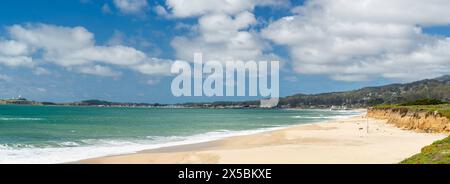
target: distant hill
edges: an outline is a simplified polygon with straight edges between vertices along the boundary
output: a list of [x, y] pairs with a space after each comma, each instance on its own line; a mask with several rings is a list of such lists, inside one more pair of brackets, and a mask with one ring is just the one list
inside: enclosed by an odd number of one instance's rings
[[[285, 108], [329, 108], [332, 106], [344, 106], [350, 108], [354, 108], [365, 107], [383, 104], [399, 104], [414, 101], [421, 99], [437, 99], [446, 102], [450, 102], [450, 74], [433, 79], [429, 79], [403, 84], [393, 84], [376, 87], [367, 87], [356, 90], [341, 92], [336, 92], [316, 94], [298, 94], [281, 98], [278, 107]], [[130, 103], [112, 102], [93, 99], [79, 102], [65, 103], [39, 102], [29, 101], [25, 99], [15, 99], [11, 100], [0, 100], [0, 104], [18, 104], [41, 105], [64, 105], [87, 106], [117, 106], [140, 107], [160, 107], [177, 108], [181, 107], [194, 108], [259, 108], [259, 101], [239, 101], [241, 102], [222, 101], [206, 103], [161, 104], [137, 103]]]
[[31, 101], [24, 98], [16, 98], [12, 99], [0, 99], [0, 104], [7, 104], [24, 105], [42, 105], [42, 103], [41, 102]]
[[79, 102], [79, 105], [94, 106], [104, 105], [106, 106], [118, 104], [118, 103], [106, 101], [99, 100], [93, 99], [91, 100], [86, 100]]
[[298, 94], [280, 99], [280, 106], [297, 107], [320, 107], [339, 106], [344, 105], [350, 107], [363, 107], [382, 104], [396, 104], [426, 98], [432, 98], [447, 102], [450, 101], [450, 75], [443, 76], [433, 79], [429, 79], [403, 84], [393, 84], [376, 87], [366, 87], [361, 89], [343, 92], [339, 92], [316, 94], [311, 95], [303, 94]]
[[158, 106], [162, 106], [159, 104], [139, 103], [123, 102], [111, 102], [102, 100], [92, 99], [90, 100], [86, 100], [79, 102], [67, 103], [67, 105], [71, 105], [86, 106], [131, 106], [138, 107], [143, 106], [141, 107]]

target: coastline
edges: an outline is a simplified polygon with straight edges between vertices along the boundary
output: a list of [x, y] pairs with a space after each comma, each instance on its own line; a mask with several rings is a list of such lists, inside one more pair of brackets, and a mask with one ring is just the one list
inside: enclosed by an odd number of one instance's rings
[[[140, 109], [110, 108], [88, 109], [73, 107], [37, 107], [17, 105], [18, 106], [0, 106], [7, 111], [15, 110], [20, 111], [42, 111], [43, 113], [32, 115], [2, 115], [2, 131], [7, 133], [8, 127], [27, 130], [29, 126], [39, 126], [43, 130], [42, 134], [46, 135], [48, 130], [66, 135], [66, 139], [58, 141], [51, 138], [46, 141], [39, 140], [29, 143], [0, 144], [0, 164], [22, 164], [26, 163], [37, 164], [54, 164], [75, 162], [81, 160], [108, 156], [130, 154], [145, 150], [207, 142], [230, 137], [254, 134], [281, 129], [299, 124], [314, 123], [337, 118], [344, 118], [349, 116], [361, 114], [361, 110], [340, 111], [294, 109], [290, 110], [280, 109], [269, 109], [257, 110], [250, 109], [228, 110], [178, 109], [174, 110], [152, 109]], [[195, 113], [203, 113], [204, 118], [196, 119]], [[55, 125], [44, 123], [45, 122], [67, 122]], [[120, 114], [126, 112], [126, 116], [115, 115], [113, 119], [110, 114]], [[68, 118], [53, 115], [58, 113], [65, 114]], [[84, 114], [95, 112], [91, 117]], [[74, 126], [62, 126], [66, 124], [73, 124]], [[133, 122], [128, 125], [122, 122]], [[65, 111], [76, 112], [66, 114]], [[171, 115], [166, 120], [161, 119]], [[186, 116], [182, 113], [191, 113]], [[202, 127], [197, 130], [193, 127]], [[35, 140], [31, 136], [29, 140]], [[117, 132], [123, 130], [122, 134]], [[116, 124], [120, 126], [111, 126]]]
[[[392, 125], [386, 124], [385, 120], [365, 118], [365, 112], [364, 115], [315, 123], [295, 125], [275, 130], [271, 130], [253, 134], [228, 137], [222, 139], [198, 143], [172, 146], [140, 151], [135, 153], [101, 157], [83, 160], [69, 163], [86, 164], [154, 164], [177, 163], [291, 163], [397, 163], [410, 156], [420, 152], [421, 148], [435, 141], [446, 137], [446, 134], [429, 134], [403, 130]], [[366, 125], [367, 121], [369, 125], [369, 133], [367, 133]]]

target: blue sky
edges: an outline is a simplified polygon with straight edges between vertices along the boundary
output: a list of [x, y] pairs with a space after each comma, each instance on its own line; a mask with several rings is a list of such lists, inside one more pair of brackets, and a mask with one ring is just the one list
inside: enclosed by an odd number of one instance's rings
[[[208, 41], [202, 40], [205, 36], [217, 35], [216, 30], [210, 29], [207, 21], [231, 18], [232, 23], [241, 21], [239, 15], [250, 17], [242, 28], [232, 29], [223, 25], [232, 35], [238, 32], [250, 35], [252, 40], [256, 40], [257, 45], [248, 50], [260, 52], [256, 57], [276, 56], [283, 64], [280, 75], [280, 95], [284, 96], [299, 93], [316, 93], [348, 90], [397, 82], [404, 82], [433, 77], [448, 73], [449, 59], [445, 53], [448, 46], [450, 32], [449, 21], [424, 8], [422, 17], [411, 17], [405, 8], [403, 13], [382, 15], [370, 12], [361, 16], [355, 8], [360, 8], [358, 4], [332, 3], [321, 1], [288, 1], [255, 0], [248, 4], [228, 4], [224, 1], [214, 0], [204, 5], [202, 0], [196, 0], [195, 6], [176, 4], [183, 1], [107, 0], [47, 0], [35, 1], [5, 0], [0, 7], [0, 98], [9, 98], [19, 94], [32, 100], [62, 102], [95, 99], [126, 102], [173, 103], [195, 101], [236, 100], [256, 99], [254, 97], [173, 97], [170, 91], [170, 84], [173, 77], [159, 73], [158, 67], [175, 60], [189, 60], [188, 49], [193, 48], [210, 53], [206, 58], [220, 56], [224, 45], [229, 44], [226, 39], [216, 43], [219, 49], [213, 47]], [[98, 51], [108, 55], [120, 48], [130, 55], [123, 60], [139, 58], [146, 61], [137, 61], [136, 66], [111, 59], [93, 59], [82, 54], [91, 54], [95, 58]], [[72, 54], [71, 39], [81, 45], [78, 49], [82, 55], [75, 59], [71, 55], [70, 59], [63, 54]], [[2, 42], [7, 46], [14, 44], [24, 46], [26, 51], [15, 52], [1, 47]], [[370, 7], [375, 10], [384, 3], [394, 10], [399, 9], [398, 4], [381, 1]], [[341, 8], [348, 8], [349, 15], [334, 10]], [[77, 40], [77, 30], [87, 40]], [[333, 19], [323, 13], [326, 8], [330, 10]], [[436, 6], [446, 11], [449, 4]], [[38, 43], [33, 42], [32, 35], [39, 38]], [[56, 42], [70, 49], [60, 49]], [[151, 63], [150, 67], [142, 68], [146, 62]], [[74, 34], [74, 36], [65, 38], [63, 34]], [[418, 2], [418, 7], [428, 8]], [[230, 48], [230, 53], [235, 53], [234, 48]], [[51, 33], [62, 33], [59, 37]], [[202, 32], [202, 28], [210, 30]], [[60, 39], [60, 43], [54, 39]], [[428, 67], [417, 67], [423, 65]]]

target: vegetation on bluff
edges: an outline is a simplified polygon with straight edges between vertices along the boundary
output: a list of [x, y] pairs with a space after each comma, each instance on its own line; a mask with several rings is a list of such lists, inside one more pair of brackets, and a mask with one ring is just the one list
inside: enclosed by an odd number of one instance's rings
[[372, 108], [385, 109], [400, 109], [405, 108], [409, 110], [416, 111], [423, 111], [436, 112], [450, 119], [450, 104], [441, 101], [436, 99], [419, 99], [419, 100], [408, 102], [402, 104], [396, 105], [381, 105], [375, 106]]
[[421, 149], [421, 153], [415, 155], [402, 161], [401, 164], [450, 164], [450, 136], [442, 140], [437, 141], [432, 144]]
[[401, 106], [405, 106], [422, 105], [436, 105], [445, 104], [447, 103], [437, 99], [424, 98], [426, 99], [419, 99], [415, 101], [403, 103], [402, 102]]

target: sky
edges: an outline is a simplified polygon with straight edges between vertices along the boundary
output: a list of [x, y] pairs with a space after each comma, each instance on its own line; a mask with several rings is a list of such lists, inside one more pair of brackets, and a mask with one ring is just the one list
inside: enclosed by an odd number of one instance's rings
[[450, 73], [450, 0], [375, 0], [250, 0], [246, 1], [230, 0], [160, 0], [156, 1], [138, 0], [42, 0], [38, 1], [4, 0], [0, 6], [0, 99], [20, 96], [39, 101], [65, 102], [95, 99], [124, 102], [172, 103], [226, 100], [253, 100], [261, 97], [174, 97], [169, 89], [174, 76], [170, 74], [171, 63], [178, 60], [192, 62], [194, 52], [202, 52], [205, 60], [277, 60], [281, 62], [280, 77], [280, 95], [285, 96], [300, 93], [318, 93], [349, 90], [392, 83], [401, 83], [435, 77]]

